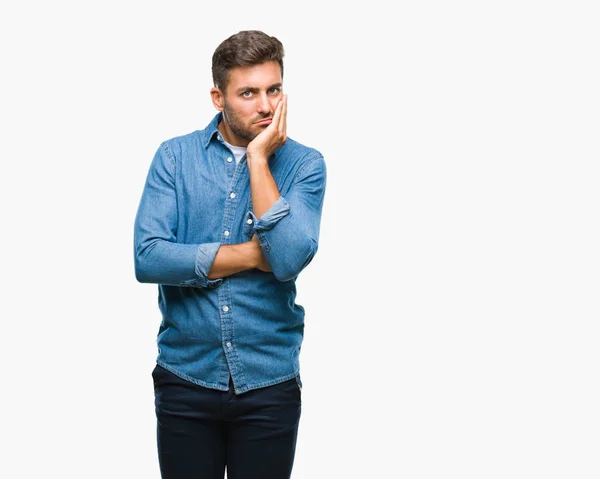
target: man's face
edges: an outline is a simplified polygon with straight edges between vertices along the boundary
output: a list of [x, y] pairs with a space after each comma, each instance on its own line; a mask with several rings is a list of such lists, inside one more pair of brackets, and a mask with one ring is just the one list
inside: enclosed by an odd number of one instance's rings
[[274, 60], [257, 65], [244, 67], [235, 67], [230, 72], [228, 85], [225, 92], [220, 92], [217, 104], [213, 94], [213, 101], [218, 109], [223, 112], [224, 121], [219, 125], [219, 129], [228, 143], [237, 146], [245, 146], [268, 126], [282, 95], [282, 81], [279, 63]]

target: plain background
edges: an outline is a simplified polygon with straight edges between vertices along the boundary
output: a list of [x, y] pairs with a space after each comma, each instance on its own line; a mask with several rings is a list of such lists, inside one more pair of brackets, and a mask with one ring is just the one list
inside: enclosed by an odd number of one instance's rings
[[150, 161], [160, 141], [205, 127], [216, 112], [209, 100], [211, 54], [222, 40], [241, 29], [261, 29], [281, 39], [286, 49], [284, 88], [289, 95], [288, 136], [321, 150], [329, 166], [319, 254], [298, 280], [298, 301], [308, 312], [301, 361], [303, 408], [293, 478], [513, 479], [517, 478], [600, 478], [599, 225], [600, 38], [594, 1], [323, 2], [25, 2], [1, 8], [0, 29], [2, 56], [2, 313], [1, 476], [8, 478], [158, 478], [151, 371], [154, 365], [159, 317], [156, 286], [136, 283], [133, 268], [132, 225]]

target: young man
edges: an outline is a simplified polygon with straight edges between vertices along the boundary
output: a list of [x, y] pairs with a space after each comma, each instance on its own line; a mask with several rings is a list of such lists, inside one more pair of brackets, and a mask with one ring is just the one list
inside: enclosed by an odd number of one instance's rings
[[152, 161], [135, 221], [135, 270], [138, 281], [158, 284], [160, 310], [163, 318], [159, 330], [157, 364], [153, 372], [159, 461], [163, 478], [223, 479], [226, 467], [228, 479], [290, 478], [301, 411], [300, 349], [303, 338], [304, 309], [295, 303], [295, 279], [313, 258], [317, 250], [327, 171], [321, 153], [286, 137], [287, 98], [282, 89], [284, 51], [280, 41], [259, 31], [241, 31], [222, 42], [213, 53], [212, 66], [214, 85], [210, 93], [218, 113], [205, 129], [162, 142]]

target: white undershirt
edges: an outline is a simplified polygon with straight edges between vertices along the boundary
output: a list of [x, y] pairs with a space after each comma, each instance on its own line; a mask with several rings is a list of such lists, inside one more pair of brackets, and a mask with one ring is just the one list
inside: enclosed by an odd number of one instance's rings
[[223, 141], [227, 147], [229, 147], [233, 154], [236, 162], [236, 166], [240, 162], [241, 158], [246, 154], [247, 147], [243, 147], [231, 145], [224, 140]]

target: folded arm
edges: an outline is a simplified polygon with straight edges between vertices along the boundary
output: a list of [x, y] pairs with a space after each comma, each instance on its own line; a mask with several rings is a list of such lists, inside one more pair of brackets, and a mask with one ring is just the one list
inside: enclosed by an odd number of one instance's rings
[[[253, 187], [254, 229], [265, 257], [276, 278], [281, 281], [287, 281], [296, 277], [310, 262], [317, 252], [322, 209], [326, 183], [326, 168], [324, 160], [320, 155], [309, 160], [298, 172], [290, 189], [285, 196], [274, 196], [270, 190], [265, 196], [277, 198], [261, 216], [256, 215], [255, 197], [260, 196]], [[270, 204], [262, 201], [261, 205]], [[261, 206], [261, 211], [266, 207]]]
[[248, 269], [256, 268], [266, 272], [272, 271], [271, 270], [263, 254], [257, 238], [254, 235], [251, 241], [233, 245], [223, 245], [219, 248], [208, 274], [208, 279], [218, 278], [232, 275]]
[[268, 269], [257, 240], [237, 245], [222, 245], [217, 242], [197, 244], [181, 244], [176, 242], [177, 220], [177, 209], [174, 171], [175, 167], [174, 159], [167, 145], [163, 143], [156, 153], [147, 176], [146, 182], [135, 220], [134, 235], [134, 254], [135, 274], [138, 282], [203, 288], [219, 286], [223, 277], [251, 268]]

